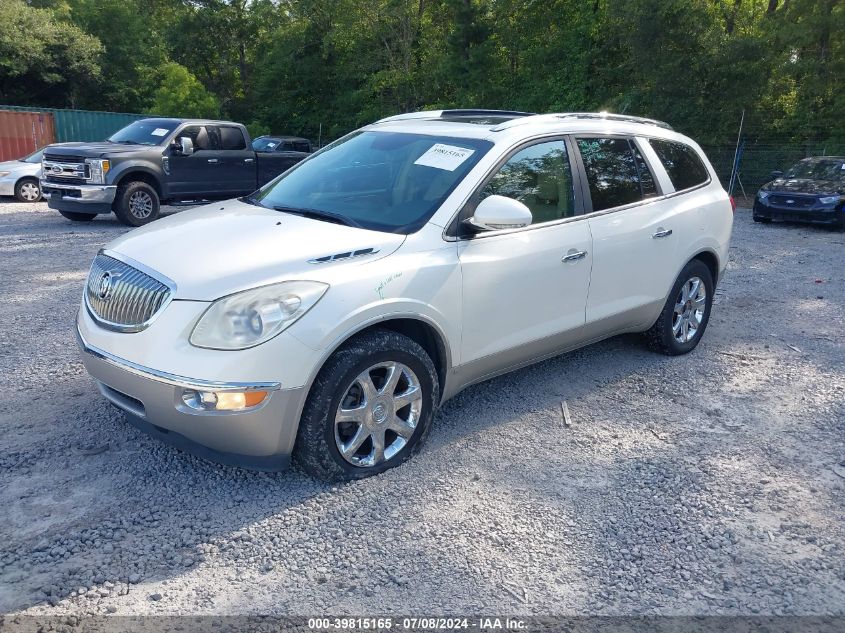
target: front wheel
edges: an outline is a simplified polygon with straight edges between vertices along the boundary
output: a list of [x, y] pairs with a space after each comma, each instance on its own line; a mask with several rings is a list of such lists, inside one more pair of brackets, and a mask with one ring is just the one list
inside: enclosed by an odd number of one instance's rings
[[33, 178], [25, 178], [17, 182], [14, 191], [15, 198], [19, 201], [24, 202], [35, 202], [41, 199], [41, 191], [39, 181]]
[[387, 330], [375, 330], [356, 337], [342, 347], [326, 362], [313, 385], [301, 417], [293, 458], [310, 474], [328, 481], [357, 479], [377, 474], [402, 463], [419, 450], [430, 428], [439, 395], [439, 385], [433, 361], [421, 346], [406, 336]]
[[646, 338], [653, 349], [668, 355], [686, 354], [695, 348], [703, 335], [709, 321], [714, 290], [713, 278], [708, 267], [699, 260], [692, 260], [681, 271], [656, 322], [646, 333]]
[[160, 208], [160, 200], [155, 188], [143, 181], [134, 181], [122, 185], [118, 188], [113, 207], [116, 216], [122, 224], [133, 227], [141, 226], [153, 221], [159, 216]]

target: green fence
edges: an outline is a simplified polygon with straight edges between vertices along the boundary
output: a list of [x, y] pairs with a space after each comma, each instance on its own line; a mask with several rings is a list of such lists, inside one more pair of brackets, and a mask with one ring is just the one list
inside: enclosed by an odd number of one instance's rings
[[151, 115], [79, 110], [0, 105], [0, 110], [51, 113], [54, 118], [56, 142], [87, 141], [102, 141], [118, 130], [132, 122]]

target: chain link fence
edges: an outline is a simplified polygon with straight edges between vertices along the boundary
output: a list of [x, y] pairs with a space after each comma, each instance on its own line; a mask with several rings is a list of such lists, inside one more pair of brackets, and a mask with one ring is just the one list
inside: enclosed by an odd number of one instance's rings
[[[813, 141], [801, 143], [789, 142], [759, 142], [741, 139], [738, 160], [738, 178], [734, 185], [733, 194], [738, 197], [753, 197], [760, 187], [770, 180], [771, 172], [777, 170], [784, 171], [803, 158], [814, 156], [845, 156], [845, 145]], [[725, 188], [729, 185], [736, 147], [735, 142], [730, 144], [706, 145], [702, 146]]]

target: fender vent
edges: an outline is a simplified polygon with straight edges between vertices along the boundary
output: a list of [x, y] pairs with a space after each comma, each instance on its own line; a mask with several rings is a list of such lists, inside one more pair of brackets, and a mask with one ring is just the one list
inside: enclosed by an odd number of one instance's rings
[[366, 248], [353, 251], [349, 251], [321, 257], [309, 260], [308, 263], [315, 264], [321, 264], [339, 261], [375, 254], [379, 252], [379, 249], [373, 248]]

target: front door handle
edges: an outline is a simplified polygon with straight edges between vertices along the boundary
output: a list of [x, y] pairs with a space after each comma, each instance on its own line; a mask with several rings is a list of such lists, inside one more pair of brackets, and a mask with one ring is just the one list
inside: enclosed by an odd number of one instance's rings
[[248, 158], [244, 159], [245, 164], [246, 163], [249, 163], [254, 162], [254, 159], [252, 158]]
[[656, 239], [670, 236], [674, 232], [670, 229], [662, 229], [662, 228], [655, 232], [652, 237]]
[[562, 258], [561, 262], [572, 262], [580, 260], [585, 258], [588, 252], [585, 251], [573, 251], [568, 253]]
[[211, 158], [206, 162], [211, 163], [218, 163], [218, 159], [214, 158]]

